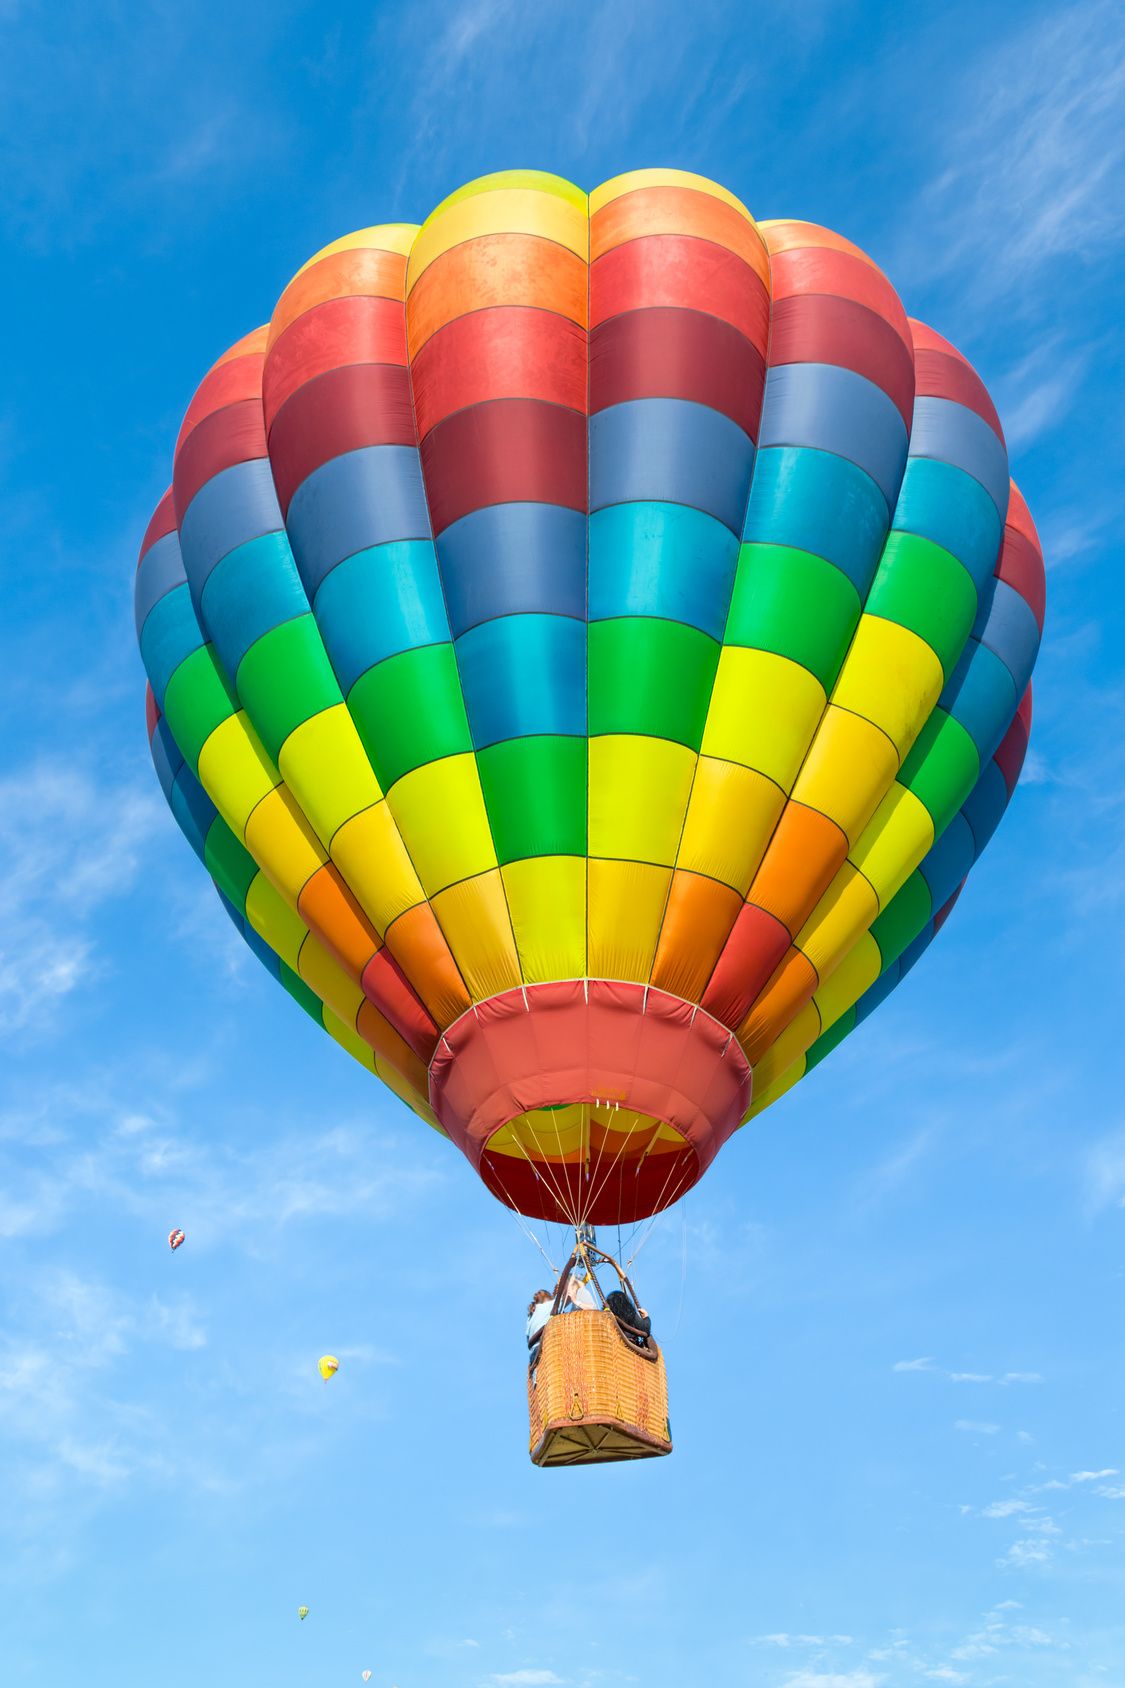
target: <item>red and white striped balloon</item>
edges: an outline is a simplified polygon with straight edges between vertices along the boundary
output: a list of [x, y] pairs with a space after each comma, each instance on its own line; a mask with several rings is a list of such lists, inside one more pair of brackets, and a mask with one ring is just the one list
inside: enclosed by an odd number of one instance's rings
[[173, 1251], [177, 1250], [185, 1241], [185, 1234], [182, 1229], [176, 1228], [171, 1231], [168, 1238], [169, 1246]]

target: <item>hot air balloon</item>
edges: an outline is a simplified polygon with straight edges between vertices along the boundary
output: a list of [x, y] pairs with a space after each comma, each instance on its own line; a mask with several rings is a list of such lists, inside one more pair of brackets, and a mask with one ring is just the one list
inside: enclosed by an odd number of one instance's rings
[[172, 1251], [176, 1251], [181, 1247], [185, 1240], [185, 1234], [182, 1229], [176, 1228], [171, 1231], [168, 1238], [169, 1246]]
[[318, 1369], [323, 1380], [328, 1381], [339, 1370], [339, 1360], [333, 1355], [323, 1355], [318, 1362]]
[[337, 239], [297, 271], [266, 324], [224, 352], [192, 398], [175, 448], [172, 483], [145, 532], [135, 589], [153, 759], [169, 803], [246, 943], [315, 1021], [458, 1149], [498, 1199], [525, 1216], [575, 1227], [630, 1223], [663, 1210], [697, 1182], [730, 1136], [804, 1077], [900, 983], [939, 930], [1012, 795], [1027, 745], [1044, 603], [1043, 558], [1030, 512], [1010, 478], [1002, 428], [983, 382], [955, 347], [907, 313], [881, 269], [842, 235], [800, 220], [758, 221], [728, 189], [684, 172], [644, 169], [585, 192], [553, 175], [515, 170], [468, 183], [417, 225], [383, 224]]
[[304, 1621], [307, 1617], [309, 1613], [309, 1608], [303, 1605], [299, 1607], [297, 1613], [299, 1620]]
[[370, 1680], [372, 1673], [370, 1670], [363, 1670], [361, 1674], [362, 1679], [365, 1683]]

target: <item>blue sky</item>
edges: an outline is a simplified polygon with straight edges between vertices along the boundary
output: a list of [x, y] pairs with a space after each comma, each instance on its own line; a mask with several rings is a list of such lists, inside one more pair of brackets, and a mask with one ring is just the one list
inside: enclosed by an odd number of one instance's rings
[[[1120, 1688], [1125, 1682], [1125, 1144], [1119, 1011], [1125, 919], [1125, 721], [1120, 280], [1125, 234], [1125, 34], [1114, 6], [675, 3], [311, 6], [0, 4], [0, 217], [7, 340], [0, 408], [0, 911], [0, 1682], [348, 1688], [369, 1667], [375, 1688], [896, 1688], [929, 1683]], [[147, 757], [130, 591], [138, 538], [168, 478], [174, 432], [199, 376], [224, 346], [263, 319], [293, 270], [331, 237], [378, 220], [417, 219], [460, 182], [494, 168], [534, 164], [588, 185], [652, 162], [701, 170], [735, 189], [758, 216], [797, 215], [838, 227], [885, 266], [908, 305], [970, 355], [994, 393], [1049, 562], [1049, 602], [1030, 759], [1016, 800], [948, 926], [903, 988], [802, 1086], [728, 1147], [706, 1181], [656, 1229], [639, 1266], [670, 1364], [676, 1456], [633, 1468], [539, 1474], [527, 1463], [521, 1351], [524, 1304], [542, 1274], [531, 1246], [461, 1164], [307, 1022], [243, 950], [163, 806]], [[326, 1349], [343, 1362], [327, 1388], [314, 1369]]]

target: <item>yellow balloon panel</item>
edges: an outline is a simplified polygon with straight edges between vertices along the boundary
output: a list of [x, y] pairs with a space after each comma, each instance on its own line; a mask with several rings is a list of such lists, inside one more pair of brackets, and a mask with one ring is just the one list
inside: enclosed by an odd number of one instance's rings
[[590, 977], [646, 982], [650, 976], [672, 875], [670, 869], [634, 861], [608, 861], [591, 857], [588, 866], [589, 905], [588, 964]]
[[494, 234], [527, 233], [555, 243], [585, 258], [589, 242], [587, 215], [575, 205], [554, 194], [535, 189], [497, 189], [451, 204], [433, 215], [421, 228], [408, 260], [408, 291], [414, 288], [430, 264], [448, 250], [466, 241]]
[[924, 804], [909, 790], [895, 782], [887, 793], [850, 854], [851, 863], [871, 882], [881, 908], [885, 907], [923, 858], [934, 841], [934, 823]]
[[305, 884], [328, 858], [286, 787], [279, 785], [268, 793], [255, 807], [246, 825], [245, 842], [247, 848], [286, 898], [294, 905]]
[[929, 645], [911, 630], [873, 615], [863, 615], [833, 693], [833, 703], [878, 725], [895, 746], [901, 760], [907, 753], [940, 696], [945, 681], [941, 663]]
[[424, 892], [386, 800], [382, 800], [343, 822], [332, 839], [332, 858], [347, 883], [351, 885], [379, 931], [384, 932], [398, 916], [424, 900]]
[[198, 778], [237, 837], [244, 838], [248, 821], [257, 804], [279, 784], [279, 773], [267, 755], [245, 712], [238, 711], [219, 723], [209, 735], [199, 753]]
[[589, 742], [589, 850], [591, 857], [612, 857], [668, 865], [675, 861], [696, 761], [695, 753], [683, 745], [664, 739], [617, 734], [592, 738]]
[[477, 875], [497, 865], [475, 757], [467, 752], [428, 763], [401, 777], [388, 793], [387, 801], [427, 896], [431, 898], [451, 884]]
[[736, 762], [763, 774], [788, 793], [826, 704], [825, 692], [817, 679], [798, 663], [766, 651], [729, 646], [722, 649], [702, 743], [703, 754]]
[[474, 998], [480, 1000], [519, 985], [522, 980], [500, 869], [494, 868], [472, 878], [461, 881], [434, 896], [433, 908], [463, 978]]
[[329, 849], [337, 830], [348, 820], [375, 803], [383, 796], [345, 703], [341, 702], [313, 716], [290, 732], [279, 752], [279, 769], [323, 845]]
[[587, 970], [587, 862], [585, 857], [553, 856], [528, 858], [506, 864], [501, 871], [524, 980], [529, 983], [585, 977]]
[[745, 895], [785, 804], [784, 792], [768, 777], [736, 762], [701, 754], [695, 773], [676, 865], [718, 880]]
[[830, 702], [826, 710], [792, 791], [793, 800], [817, 811], [836, 823], [851, 841], [858, 840], [876, 806], [893, 781], [900, 762], [894, 744], [881, 729], [868, 720]]

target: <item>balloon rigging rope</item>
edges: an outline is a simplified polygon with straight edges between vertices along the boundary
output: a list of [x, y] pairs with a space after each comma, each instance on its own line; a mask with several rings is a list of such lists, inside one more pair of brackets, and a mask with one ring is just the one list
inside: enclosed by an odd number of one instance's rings
[[[560, 1210], [577, 1230], [600, 1198], [627, 1150], [641, 1115], [634, 1113], [632, 1126], [622, 1132], [620, 1145], [603, 1175], [604, 1146], [599, 1149], [590, 1180], [601, 1179], [581, 1207], [576, 1203], [565, 1156], [560, 1159], [565, 1190], [556, 1175], [554, 1166], [530, 1119], [523, 1121], [531, 1135], [539, 1161]], [[627, 1260], [621, 1263], [627, 1272], [646, 1245], [667, 1208], [676, 1202], [689, 1175], [689, 1169], [682, 1170], [673, 1197], [665, 1204], [665, 1197], [676, 1171], [680, 1156], [672, 1154], [670, 1167], [657, 1201], [657, 1211], [646, 1221], [638, 1221], [633, 1227], [623, 1248], [621, 1226], [618, 1222], [618, 1257], [620, 1261], [626, 1247], [631, 1247], [640, 1232], [640, 1240]], [[559, 1270], [536, 1233], [521, 1214], [502, 1179], [496, 1162], [500, 1156], [493, 1157], [493, 1170], [509, 1208], [524, 1234], [534, 1245], [556, 1279]], [[682, 1311], [686, 1263], [686, 1217], [684, 1223], [680, 1307], [677, 1316], [677, 1329]], [[510, 1128], [517, 1145], [529, 1162], [533, 1159], [526, 1144], [512, 1122]], [[576, 1169], [581, 1185], [585, 1164]], [[588, 1103], [584, 1108], [584, 1124], [589, 1122]]]
[[[582, 1166], [576, 1164], [575, 1171], [577, 1187], [576, 1192], [572, 1193], [571, 1189], [569, 1165], [561, 1139], [556, 1131], [558, 1139], [559, 1164], [562, 1170], [562, 1176], [565, 1182], [572, 1220], [576, 1230], [582, 1217], [581, 1204]], [[581, 1130], [580, 1128], [579, 1145], [581, 1150]]]
[[632, 1247], [634, 1241], [645, 1225], [650, 1223], [658, 1216], [650, 1216], [649, 1218], [636, 1220], [629, 1230], [622, 1244], [620, 1225], [618, 1229], [618, 1259], [624, 1266], [625, 1262], [624, 1250]]
[[681, 1275], [679, 1299], [676, 1318], [672, 1333], [673, 1337], [678, 1333], [683, 1312], [687, 1270], [688, 1234], [686, 1220], [686, 1193], [681, 1208], [682, 1230], [681, 1265]]
[[[648, 1227], [629, 1259], [625, 1264], [626, 1271], [634, 1262], [651, 1237], [658, 1221], [672, 1204], [673, 1206], [683, 1192], [687, 1179], [690, 1175], [690, 1168], [682, 1173], [673, 1195], [665, 1205], [658, 1206], [658, 1210], [647, 1223]], [[660, 1196], [660, 1202], [663, 1203], [663, 1199], [672, 1175], [670, 1171]]]
[[[632, 1127], [622, 1134], [621, 1144], [597, 1191], [591, 1191], [586, 1208], [587, 1213], [591, 1212], [604, 1190], [616, 1167], [622, 1159], [631, 1139], [632, 1133]], [[634, 1125], [639, 1122], [640, 1116], [638, 1112], [633, 1114]], [[602, 1152], [600, 1152], [596, 1171], [600, 1169]]]
[[627, 1261], [623, 1262], [623, 1269], [627, 1272], [647, 1243], [662, 1218], [666, 1210], [662, 1210], [639, 1223], [629, 1241], [630, 1246], [639, 1232], [640, 1240]]
[[519, 1211], [498, 1172], [494, 1169], [495, 1175], [507, 1202], [510, 1211], [524, 1233], [539, 1251], [553, 1276], [556, 1280], [560, 1270], [551, 1259], [538, 1236]]
[[[564, 1216], [568, 1216], [570, 1212], [569, 1195], [569, 1184], [565, 1192], [555, 1175], [552, 1164], [530, 1123], [529, 1128], [535, 1143], [538, 1164], [542, 1164], [545, 1180], [551, 1189], [559, 1209]], [[514, 1133], [529, 1162], [534, 1166], [536, 1162], [525, 1143]]]
[[676, 1166], [672, 1165], [658, 1199], [656, 1212], [646, 1221], [641, 1221], [642, 1231], [641, 1238], [626, 1264], [627, 1270], [647, 1243], [663, 1214], [677, 1199], [686, 1174], [682, 1174], [675, 1193], [668, 1202], [663, 1201]]
[[[549, 1158], [529, 1117], [525, 1115], [525, 1122], [534, 1140], [536, 1149], [562, 1213], [570, 1218], [572, 1224], [577, 1226], [578, 1220], [577, 1211], [570, 1188], [569, 1177], [565, 1171], [565, 1162], [563, 1163], [566, 1186], [565, 1195], [555, 1175]], [[513, 1135], [529, 1161], [533, 1159], [513, 1127]]]

